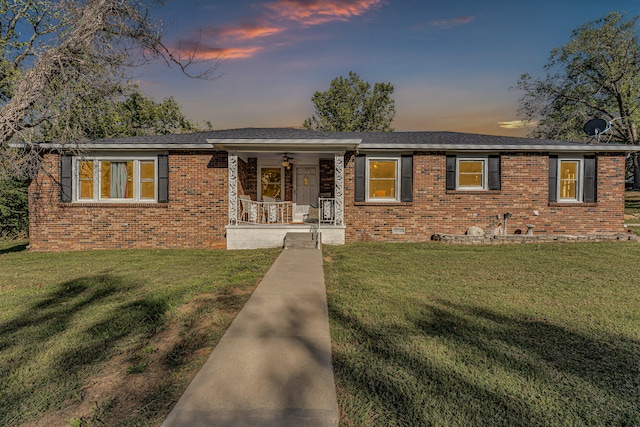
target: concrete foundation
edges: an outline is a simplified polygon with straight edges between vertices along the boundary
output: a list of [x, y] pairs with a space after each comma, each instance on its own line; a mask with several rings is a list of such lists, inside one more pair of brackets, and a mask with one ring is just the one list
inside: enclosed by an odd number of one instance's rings
[[[242, 225], [230, 225], [226, 227], [226, 231], [227, 249], [253, 249], [279, 247], [283, 247], [285, 237], [287, 232], [310, 232], [312, 224], [256, 225]], [[321, 243], [329, 245], [343, 245], [345, 242], [345, 226], [321, 226], [318, 230], [321, 236]]]

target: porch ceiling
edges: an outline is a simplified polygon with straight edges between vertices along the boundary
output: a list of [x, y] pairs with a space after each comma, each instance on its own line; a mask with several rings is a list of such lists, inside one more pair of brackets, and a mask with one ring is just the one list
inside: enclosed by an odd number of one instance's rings
[[298, 152], [313, 152], [317, 153], [328, 152], [349, 151], [356, 150], [363, 139], [206, 139], [217, 149], [226, 151], [247, 152], [285, 152], [289, 153]]

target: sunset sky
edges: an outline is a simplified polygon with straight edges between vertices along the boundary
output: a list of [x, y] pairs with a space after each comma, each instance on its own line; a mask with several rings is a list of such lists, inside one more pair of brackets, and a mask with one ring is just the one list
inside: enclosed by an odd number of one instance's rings
[[613, 10], [640, 16], [640, 0], [540, 0], [534, 1], [512, 0], [270, 0], [261, 1], [174, 0], [158, 12], [165, 26], [167, 44], [175, 48], [192, 49], [197, 46], [198, 57], [223, 59], [218, 70], [220, 77], [210, 81], [187, 79], [176, 69], [169, 69], [159, 64], [140, 69], [137, 76], [144, 91], [158, 99], [172, 95], [181, 104], [186, 116], [195, 121], [211, 120], [215, 129], [247, 127], [298, 127], [314, 110], [311, 98], [314, 92], [327, 90], [331, 80], [352, 70], [371, 83], [390, 82], [395, 86], [396, 117], [393, 123], [395, 130], [441, 130], [517, 136], [525, 136], [528, 130], [516, 127], [518, 92], [511, 89], [523, 72], [541, 76], [551, 50], [566, 43], [572, 30]]

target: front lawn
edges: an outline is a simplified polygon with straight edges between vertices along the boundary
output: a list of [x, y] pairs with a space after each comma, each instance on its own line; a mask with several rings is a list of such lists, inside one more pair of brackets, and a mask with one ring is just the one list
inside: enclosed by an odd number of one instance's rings
[[121, 425], [126, 426], [159, 425], [255, 287], [280, 251], [132, 250], [61, 253], [32, 253], [25, 251], [26, 242], [2, 242], [0, 246], [0, 410], [0, 426], [16, 426], [25, 423], [47, 426]]
[[439, 244], [386, 244], [364, 243], [324, 248], [335, 370], [342, 426], [640, 426], [640, 244], [608, 243], [483, 246], [451, 246]]

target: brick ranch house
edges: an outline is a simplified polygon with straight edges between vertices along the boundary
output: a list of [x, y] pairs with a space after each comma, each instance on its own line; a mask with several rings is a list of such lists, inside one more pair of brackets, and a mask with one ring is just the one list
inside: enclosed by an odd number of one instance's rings
[[325, 245], [364, 240], [409, 242], [428, 241], [437, 233], [463, 234], [473, 225], [489, 233], [525, 233], [532, 224], [536, 234], [611, 235], [623, 232], [625, 154], [640, 147], [610, 144], [594, 144], [443, 132], [339, 133], [286, 129], [236, 129], [189, 134], [107, 139], [69, 145], [42, 143], [44, 167], [29, 189], [30, 213], [30, 243], [32, 250], [41, 251], [129, 248], [204, 248], [225, 247], [231, 249], [281, 246], [286, 231], [307, 231], [318, 226]]

